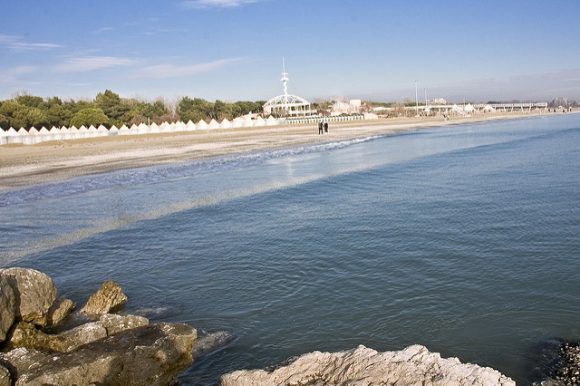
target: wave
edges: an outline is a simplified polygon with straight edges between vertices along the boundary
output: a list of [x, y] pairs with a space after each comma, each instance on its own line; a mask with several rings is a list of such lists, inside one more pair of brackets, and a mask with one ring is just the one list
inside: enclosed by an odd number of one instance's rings
[[64, 181], [37, 185], [0, 192], [0, 208], [29, 202], [42, 199], [59, 198], [114, 187], [133, 186], [141, 184], [153, 184], [168, 180], [193, 176], [202, 173], [262, 163], [270, 160], [299, 155], [336, 150], [381, 138], [386, 135], [376, 135], [362, 138], [311, 145], [225, 156], [171, 164], [114, 171], [96, 175], [78, 177]]

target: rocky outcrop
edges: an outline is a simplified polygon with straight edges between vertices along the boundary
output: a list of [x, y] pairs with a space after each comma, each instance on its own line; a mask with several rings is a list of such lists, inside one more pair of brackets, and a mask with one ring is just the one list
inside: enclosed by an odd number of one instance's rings
[[302, 356], [287, 366], [281, 367], [271, 372], [261, 370], [247, 371], [238, 371], [225, 375], [221, 379], [221, 386], [246, 385], [377, 385], [408, 385], [412, 384], [449, 385], [515, 385], [514, 381], [495, 370], [471, 364], [463, 364], [456, 358], [442, 358], [439, 354], [429, 352], [424, 346], [414, 345], [401, 351], [385, 352], [381, 353], [363, 346], [353, 350], [335, 353], [313, 352]]
[[51, 278], [45, 274], [32, 269], [20, 268], [9, 268], [7, 269], [0, 269], [0, 276], [6, 278], [15, 292], [16, 297], [17, 319], [32, 323], [39, 326], [46, 326], [48, 312], [56, 297], [57, 290]]
[[123, 292], [119, 285], [112, 281], [106, 281], [101, 286], [98, 291], [91, 295], [87, 302], [80, 311], [82, 313], [88, 315], [100, 315], [119, 310], [127, 302], [127, 297]]
[[51, 307], [48, 312], [47, 321], [48, 327], [55, 328], [59, 326], [63, 321], [75, 308], [75, 304], [72, 300], [64, 298], [59, 298]]
[[223, 335], [215, 336], [198, 342], [196, 330], [185, 324], [149, 324], [149, 320], [141, 316], [110, 314], [124, 305], [128, 298], [116, 283], [107, 281], [89, 299], [81, 311], [71, 315], [75, 305], [71, 300], [62, 298], [55, 302], [57, 292], [51, 278], [35, 270], [20, 268], [0, 269], [0, 348], [6, 353], [0, 354], [0, 385], [91, 385], [98, 384], [133, 385], [173, 385], [177, 373], [191, 364], [193, 360], [193, 346], [197, 342], [199, 356], [206, 351], [211, 344], [223, 341]]
[[0, 343], [4, 341], [7, 333], [16, 319], [16, 298], [15, 293], [7, 278], [0, 276]]
[[70, 353], [48, 354], [22, 348], [10, 352], [4, 355], [4, 359], [11, 363], [18, 375], [15, 385], [91, 385], [98, 384], [121, 385], [169, 385], [174, 383], [176, 373], [189, 366], [192, 360], [192, 347], [196, 338], [196, 330], [186, 324], [167, 324], [161, 323], [127, 330], [84, 346]]

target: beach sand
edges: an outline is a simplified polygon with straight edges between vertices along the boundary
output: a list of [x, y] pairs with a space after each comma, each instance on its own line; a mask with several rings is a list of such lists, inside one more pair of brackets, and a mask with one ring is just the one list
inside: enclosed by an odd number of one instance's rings
[[536, 113], [526, 114], [518, 113], [488, 114], [465, 118], [452, 118], [446, 121], [439, 117], [417, 118], [397, 118], [339, 123], [331, 123], [329, 133], [324, 135], [318, 135], [317, 124], [185, 132], [130, 136], [117, 136], [65, 141], [46, 142], [34, 145], [5, 145], [0, 147], [0, 190], [68, 179], [72, 177], [105, 172], [120, 169], [141, 167], [165, 163], [170, 163], [224, 155], [311, 144], [340, 141], [377, 135], [384, 135], [430, 127], [502, 119], [513, 119], [540, 115]]

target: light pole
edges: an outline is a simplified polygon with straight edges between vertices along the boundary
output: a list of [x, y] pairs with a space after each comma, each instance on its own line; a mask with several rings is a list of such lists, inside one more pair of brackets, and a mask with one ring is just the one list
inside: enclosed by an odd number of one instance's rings
[[416, 116], [419, 116], [418, 110], [419, 112], [418, 105], [418, 83], [416, 79], [415, 82], [415, 86], [416, 102]]

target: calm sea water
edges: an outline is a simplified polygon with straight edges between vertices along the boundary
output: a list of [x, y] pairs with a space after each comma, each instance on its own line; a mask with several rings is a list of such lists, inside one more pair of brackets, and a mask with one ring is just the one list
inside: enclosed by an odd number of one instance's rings
[[197, 362], [180, 377], [184, 384], [215, 383], [223, 372], [272, 365], [302, 353], [317, 350], [344, 350], [363, 344], [378, 350], [397, 350], [414, 343], [462, 360], [493, 367], [526, 384], [536, 375], [537, 346], [554, 338], [577, 339], [580, 335], [580, 115], [567, 115], [424, 130], [408, 134], [110, 173], [0, 193], [0, 264], [33, 267], [52, 275], [62, 293], [81, 303], [106, 278], [119, 282], [129, 295], [128, 311], [146, 313], [151, 319], [186, 322], [204, 331], [227, 330], [237, 337], [228, 347]]

